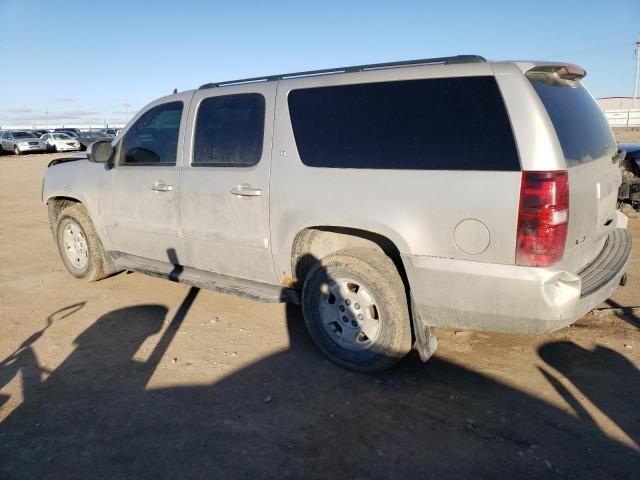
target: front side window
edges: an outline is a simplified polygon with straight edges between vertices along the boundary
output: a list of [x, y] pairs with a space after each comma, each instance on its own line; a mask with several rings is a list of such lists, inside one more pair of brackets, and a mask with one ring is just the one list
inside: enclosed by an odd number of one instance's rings
[[263, 95], [252, 93], [207, 98], [201, 102], [196, 122], [193, 159], [192, 166], [251, 166], [257, 164], [262, 154], [265, 111], [265, 101]]
[[164, 104], [155, 107], [146, 112], [136, 121], [123, 138], [121, 163], [125, 165], [176, 165], [178, 140], [183, 107], [183, 103], [178, 101]]

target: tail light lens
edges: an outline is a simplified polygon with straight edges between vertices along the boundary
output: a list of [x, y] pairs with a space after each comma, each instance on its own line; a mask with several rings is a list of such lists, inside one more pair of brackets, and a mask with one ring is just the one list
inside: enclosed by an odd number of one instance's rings
[[568, 176], [566, 171], [554, 171], [538, 172], [524, 171], [522, 175], [516, 245], [516, 265], [543, 267], [552, 265], [563, 258], [568, 227], [569, 205], [569, 199]]

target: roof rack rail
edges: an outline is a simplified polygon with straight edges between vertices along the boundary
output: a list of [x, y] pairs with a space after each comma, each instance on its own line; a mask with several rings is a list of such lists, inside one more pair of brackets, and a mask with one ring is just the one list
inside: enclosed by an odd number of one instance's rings
[[242, 84], [275, 81], [285, 79], [334, 74], [366, 71], [398, 67], [438, 64], [451, 64], [478, 63], [487, 62], [484, 57], [476, 55], [459, 55], [455, 56], [443, 57], [391, 62], [372, 64], [314, 70], [250, 78], [205, 84], [199, 87], [199, 90], [218, 87]]

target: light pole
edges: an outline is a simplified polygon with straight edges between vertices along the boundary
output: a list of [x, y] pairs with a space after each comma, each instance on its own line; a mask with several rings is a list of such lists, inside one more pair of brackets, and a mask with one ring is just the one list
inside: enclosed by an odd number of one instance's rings
[[640, 68], [640, 34], [638, 34], [638, 38], [635, 44], [637, 49], [635, 50], [636, 56], [636, 69], [634, 83], [634, 89], [632, 107], [634, 110], [636, 107], [636, 103], [638, 83], [638, 79]]

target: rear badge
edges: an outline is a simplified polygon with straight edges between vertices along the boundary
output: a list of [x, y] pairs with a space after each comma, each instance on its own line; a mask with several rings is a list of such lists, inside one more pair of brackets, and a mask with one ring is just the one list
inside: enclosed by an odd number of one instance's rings
[[579, 245], [583, 243], [586, 239], [586, 236], [581, 236], [575, 240], [575, 245]]

